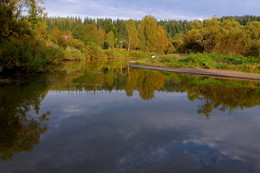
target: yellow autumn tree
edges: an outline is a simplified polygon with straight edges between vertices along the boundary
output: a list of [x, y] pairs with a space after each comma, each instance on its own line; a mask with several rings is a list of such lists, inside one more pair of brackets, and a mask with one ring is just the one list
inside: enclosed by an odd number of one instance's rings
[[165, 29], [161, 26], [158, 26], [157, 29], [157, 41], [156, 52], [163, 52], [167, 50], [168, 46], [168, 41]]
[[131, 19], [127, 21], [126, 25], [126, 29], [128, 34], [127, 45], [128, 51], [132, 50], [130, 49], [135, 49], [137, 47], [138, 43], [138, 34], [135, 22], [135, 21]]
[[152, 16], [145, 16], [141, 21], [138, 27], [139, 41], [139, 43], [140, 49], [146, 52], [154, 52], [156, 51], [156, 47], [158, 39], [157, 34], [157, 23], [156, 19]]
[[168, 46], [168, 42], [167, 35], [165, 30], [162, 26], [158, 26], [157, 21], [153, 16], [145, 16], [141, 21], [138, 27], [139, 41], [139, 43], [140, 49], [146, 52], [162, 52], [166, 51]]

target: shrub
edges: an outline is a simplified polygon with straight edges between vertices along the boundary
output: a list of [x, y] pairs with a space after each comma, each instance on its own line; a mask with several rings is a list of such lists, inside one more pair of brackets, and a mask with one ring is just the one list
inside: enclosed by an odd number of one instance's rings
[[143, 53], [137, 58], [140, 59], [144, 59], [151, 58], [151, 55], [144, 53]]
[[84, 59], [85, 57], [85, 55], [79, 50], [74, 48], [68, 47], [67, 47], [64, 52], [65, 54], [65, 59], [68, 60], [77, 60]]
[[214, 62], [210, 56], [201, 54], [195, 54], [191, 55], [186, 58], [179, 60], [180, 62], [185, 64], [188, 65], [194, 66], [198, 66], [206, 68], [209, 68], [216, 67], [217, 62], [216, 64], [215, 60]]
[[47, 42], [47, 55], [46, 57], [48, 61], [47, 60], [47, 64], [52, 66], [53, 65], [57, 65], [61, 63], [64, 59], [65, 58], [64, 55], [64, 49], [55, 44], [51, 42]]
[[61, 49], [50, 44], [47, 44], [47, 42], [43, 40], [30, 37], [24, 37], [22, 38], [10, 38], [10, 39], [3, 42], [1, 46], [0, 57], [0, 63], [2, 66], [3, 70], [28, 71], [30, 71], [37, 72], [46, 70], [48, 65], [55, 65], [59, 63], [60, 63], [63, 58], [62, 50]]
[[86, 50], [86, 55], [91, 58], [96, 58], [103, 57], [104, 55], [103, 51], [98, 45], [94, 44], [89, 44], [91, 45], [88, 45], [86, 49], [87, 51]]
[[141, 56], [142, 54], [142, 52], [140, 51], [136, 51], [132, 50], [130, 53], [131, 58], [132, 57], [136, 57], [137, 58]]
[[105, 57], [112, 58], [116, 57], [117, 55], [117, 51], [114, 49], [108, 49], [104, 51]]
[[71, 39], [69, 43], [69, 46], [77, 49], [81, 49], [85, 47], [85, 45], [83, 41], [76, 39]]

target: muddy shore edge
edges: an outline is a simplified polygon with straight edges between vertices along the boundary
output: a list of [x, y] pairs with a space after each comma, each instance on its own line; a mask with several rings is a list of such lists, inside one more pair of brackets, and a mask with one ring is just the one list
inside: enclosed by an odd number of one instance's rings
[[194, 68], [183, 67], [179, 68], [171, 67], [155, 66], [147, 65], [128, 65], [128, 67], [136, 68], [153, 70], [160, 71], [164, 71], [173, 72], [190, 74], [198, 76], [203, 76], [217, 78], [237, 79], [244, 80], [249, 80], [260, 81], [260, 74], [249, 73], [243, 72], [239, 72], [226, 70], [212, 69]]

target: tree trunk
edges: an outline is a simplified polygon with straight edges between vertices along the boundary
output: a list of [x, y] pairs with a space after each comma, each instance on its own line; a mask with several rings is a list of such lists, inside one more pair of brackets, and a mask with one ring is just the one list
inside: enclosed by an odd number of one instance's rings
[[128, 44], [128, 52], [130, 52], [130, 41]]

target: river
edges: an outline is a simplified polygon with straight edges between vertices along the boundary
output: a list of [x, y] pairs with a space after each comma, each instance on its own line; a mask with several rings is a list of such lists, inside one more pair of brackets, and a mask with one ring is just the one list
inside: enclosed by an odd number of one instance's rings
[[0, 172], [7, 173], [16, 172], [23, 173], [38, 172], [36, 173], [57, 172], [121, 173], [156, 172], [162, 173], [183, 172], [253, 172], [260, 172], [260, 82], [218, 79], [166, 72], [130, 68], [122, 61], [86, 61], [82, 62], [68, 62], [56, 72], [32, 76], [18, 84], [0, 84]]

